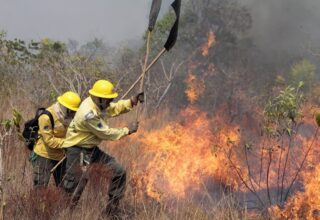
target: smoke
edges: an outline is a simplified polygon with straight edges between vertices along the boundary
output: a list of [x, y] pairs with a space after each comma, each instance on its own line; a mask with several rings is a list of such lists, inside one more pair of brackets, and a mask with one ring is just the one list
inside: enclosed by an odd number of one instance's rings
[[[151, 0], [137, 0], [133, 1], [129, 0], [106, 0], [102, 1], [96, 0], [91, 1], [81, 0], [71, 0], [65, 1], [61, 0], [51, 1], [31, 0], [27, 1], [17, 0], [9, 0], [11, 1], [0, 0], [0, 31], [6, 31], [9, 39], [20, 38], [26, 40], [38, 40], [47, 37], [56, 40], [60, 40], [66, 42], [69, 38], [83, 43], [96, 38], [102, 39], [106, 43], [115, 45], [124, 41], [140, 39], [147, 28], [148, 20], [148, 16], [151, 4]], [[171, 0], [164, 0], [160, 14], [160, 17], [168, 10]]]
[[278, 50], [294, 53], [299, 53], [309, 44], [313, 44], [320, 40], [320, 0], [303, 0], [305, 1], [297, 0], [241, 0], [251, 12], [253, 20], [253, 26], [251, 31], [255, 44], [267, 52]]

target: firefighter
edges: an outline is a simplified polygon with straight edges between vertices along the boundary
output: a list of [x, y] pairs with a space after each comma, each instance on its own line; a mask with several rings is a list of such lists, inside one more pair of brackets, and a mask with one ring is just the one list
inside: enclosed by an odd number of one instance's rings
[[118, 95], [114, 90], [113, 84], [106, 80], [98, 80], [89, 92], [90, 96], [83, 101], [68, 129], [66, 139], [63, 146], [66, 152], [67, 161], [66, 166], [67, 171], [64, 180], [64, 188], [67, 193], [72, 194], [72, 201], [74, 206], [77, 203], [86, 184], [87, 179], [83, 173], [83, 165], [88, 169], [87, 165], [98, 163], [104, 165], [112, 170], [112, 174], [108, 191], [109, 201], [105, 210], [105, 214], [112, 216], [117, 214], [119, 201], [123, 197], [126, 181], [126, 172], [122, 166], [110, 155], [102, 151], [98, 146], [103, 140], [118, 140], [137, 131], [138, 127], [138, 122], [132, 123], [127, 127], [117, 128], [112, 128], [108, 126], [107, 118], [111, 117], [115, 117], [119, 115], [130, 111], [139, 102], [143, 102], [143, 93], [139, 93], [130, 99], [112, 102]]
[[[44, 114], [39, 117], [39, 138], [36, 143], [30, 158], [33, 168], [33, 180], [34, 186], [47, 186], [51, 175], [50, 170], [64, 157], [64, 153], [62, 146], [68, 127], [78, 108], [81, 102], [79, 95], [73, 92], [69, 91], [58, 97], [58, 98], [56, 103], [46, 109], [50, 114]], [[63, 177], [65, 172], [65, 163], [61, 163], [55, 170], [53, 174], [56, 186], [60, 186]]]

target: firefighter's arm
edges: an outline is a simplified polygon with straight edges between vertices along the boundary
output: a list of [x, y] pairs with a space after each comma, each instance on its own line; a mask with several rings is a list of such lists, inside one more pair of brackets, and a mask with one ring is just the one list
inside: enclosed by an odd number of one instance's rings
[[49, 116], [45, 115], [41, 115], [39, 118], [39, 134], [46, 146], [50, 147], [51, 148], [61, 148], [62, 145], [64, 140], [65, 139], [61, 138], [54, 137], [53, 130]]
[[110, 105], [107, 110], [107, 113], [108, 117], [114, 117], [124, 113], [126, 113], [132, 110], [132, 106], [133, 107], [130, 99], [126, 100], [121, 100], [115, 103], [110, 103]]
[[89, 130], [90, 131], [100, 139], [103, 140], [118, 140], [123, 137], [128, 135], [129, 133], [129, 129], [125, 127], [123, 128], [110, 128], [103, 119], [100, 118], [96, 116], [94, 117], [86, 120], [86, 125]]

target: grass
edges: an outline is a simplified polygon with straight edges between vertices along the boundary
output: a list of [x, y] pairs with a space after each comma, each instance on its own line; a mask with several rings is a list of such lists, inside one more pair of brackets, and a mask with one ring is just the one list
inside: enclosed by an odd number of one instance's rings
[[[69, 206], [68, 200], [63, 190], [54, 186], [52, 179], [48, 188], [34, 190], [32, 186], [32, 168], [28, 160], [29, 151], [17, 139], [14, 133], [4, 145], [5, 182], [4, 187], [4, 219], [56, 219], [60, 220], [73, 219], [106, 219], [100, 215], [106, 204], [107, 198], [106, 194], [108, 186], [109, 172], [105, 169], [96, 168], [90, 177], [90, 180], [77, 206], [72, 209]], [[147, 196], [142, 197], [138, 197], [132, 182], [130, 163], [128, 157], [130, 154], [131, 160], [136, 156], [135, 147], [129, 147], [130, 143], [112, 154], [114, 154], [127, 168], [128, 172], [128, 181], [126, 194], [121, 204], [121, 208], [124, 214], [124, 219], [138, 219], [136, 220], [163, 219], [189, 220], [229, 219], [233, 220], [240, 219], [248, 219], [247, 211], [241, 209], [235, 200], [231, 195], [226, 195], [217, 202], [212, 198], [205, 198], [211, 203], [203, 204], [190, 200], [155, 201]]]

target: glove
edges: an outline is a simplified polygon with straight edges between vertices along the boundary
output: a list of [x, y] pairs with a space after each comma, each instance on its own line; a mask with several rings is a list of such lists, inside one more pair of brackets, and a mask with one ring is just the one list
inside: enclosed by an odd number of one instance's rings
[[141, 92], [137, 94], [138, 95], [133, 96], [130, 98], [132, 106], [135, 106], [139, 103], [137, 102], [143, 103], [144, 101], [144, 92]]
[[134, 122], [130, 124], [129, 125], [128, 127], [129, 131], [129, 135], [136, 132], [138, 130], [139, 122]]

